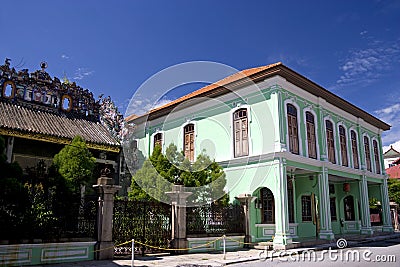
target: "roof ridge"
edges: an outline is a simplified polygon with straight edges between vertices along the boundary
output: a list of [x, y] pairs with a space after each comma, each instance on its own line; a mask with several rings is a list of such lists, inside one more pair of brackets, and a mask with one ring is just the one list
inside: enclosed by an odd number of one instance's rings
[[[274, 63], [257, 67], [250, 68], [238, 71], [228, 76], [210, 84], [202, 87], [183, 96], [159, 107], [154, 108], [145, 114], [140, 116], [132, 117], [132, 119], [143, 116], [148, 115], [156, 111], [161, 110], [172, 105], [182, 102], [191, 98], [225, 85], [231, 83], [258, 73], [265, 70], [279, 65], [283, 65], [281, 61]], [[131, 119], [130, 117], [135, 114], [132, 114], [126, 117], [126, 121], [129, 121], [128, 118]]]
[[390, 145], [390, 147], [384, 154], [385, 156], [388, 152], [393, 151], [397, 153], [400, 154], [400, 152], [393, 148], [393, 145]]

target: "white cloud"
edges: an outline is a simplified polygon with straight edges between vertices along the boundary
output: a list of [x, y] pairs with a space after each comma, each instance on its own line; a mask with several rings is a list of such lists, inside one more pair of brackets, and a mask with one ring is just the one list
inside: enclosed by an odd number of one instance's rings
[[61, 57], [63, 59], [69, 59], [69, 56], [65, 55], [67, 54], [62, 54]]
[[303, 67], [308, 67], [309, 65], [309, 61], [307, 58], [298, 56], [288, 55], [282, 54], [278, 54], [280, 55], [269, 55], [267, 58], [267, 62], [272, 63], [278, 62], [279, 61], [286, 65], [295, 65]]
[[173, 100], [167, 99], [162, 99], [158, 101], [154, 104], [153, 109], [160, 107], [167, 104], [171, 102]]
[[89, 70], [86, 68], [78, 68], [75, 72], [73, 79], [76, 80], [81, 80], [88, 76], [92, 75], [95, 72], [91, 70]]
[[383, 151], [385, 152], [392, 144], [395, 149], [400, 149], [400, 103], [396, 103], [389, 106], [383, 108], [374, 112], [378, 118], [391, 125], [391, 130], [384, 132], [382, 136], [382, 140], [384, 145]]
[[[393, 42], [383, 42], [378, 40], [374, 40], [369, 43], [368, 48], [349, 51], [349, 54], [343, 61], [339, 69], [344, 72], [336, 82], [337, 86], [353, 85], [366, 86], [376, 81], [383, 76], [385, 71], [391, 70], [394, 64], [398, 63], [400, 56], [400, 40]], [[366, 30], [360, 33], [362, 35], [366, 34]]]
[[172, 101], [174, 101], [173, 100], [165, 98], [161, 99], [158, 100], [153, 103], [150, 99], [143, 99], [135, 95], [134, 99], [131, 100], [126, 110], [126, 114], [129, 115], [134, 114], [139, 116], [145, 114], [151, 110], [162, 106]]
[[365, 30], [361, 32], [360, 33], [361, 37], [362, 36], [368, 33], [369, 32]]

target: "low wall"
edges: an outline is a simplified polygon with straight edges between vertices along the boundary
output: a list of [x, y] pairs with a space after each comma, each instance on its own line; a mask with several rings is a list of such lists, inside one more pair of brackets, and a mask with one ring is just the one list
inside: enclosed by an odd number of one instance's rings
[[57, 243], [29, 244], [0, 245], [0, 266], [17, 266], [28, 265], [51, 264], [58, 263], [90, 260], [94, 260], [94, 247], [96, 243], [95, 241], [91, 242], [79, 242]]
[[[188, 245], [190, 249], [188, 252], [191, 253], [203, 252], [218, 251], [223, 251], [223, 239], [217, 239], [222, 236], [217, 236], [215, 237], [187, 237]], [[244, 237], [246, 236], [227, 236], [225, 240], [225, 244], [226, 250], [235, 250], [243, 247]]]

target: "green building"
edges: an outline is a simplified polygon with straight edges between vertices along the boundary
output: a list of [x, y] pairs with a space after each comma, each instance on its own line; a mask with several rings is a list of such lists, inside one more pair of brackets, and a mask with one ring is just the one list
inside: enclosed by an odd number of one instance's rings
[[[151, 153], [155, 144], [161, 144], [164, 152], [169, 143], [174, 143], [192, 162], [203, 150], [222, 165], [227, 176], [227, 190], [232, 202], [237, 196], [245, 194], [253, 197], [250, 206], [250, 233], [252, 243], [273, 240], [275, 248], [288, 248], [294, 240], [312, 238], [331, 240], [337, 235], [354, 234], [370, 234], [381, 231], [389, 232], [393, 231], [391, 220], [387, 187], [387, 178], [384, 172], [381, 136], [382, 132], [390, 129], [389, 125], [332, 93], [280, 63], [241, 71], [214, 84], [209, 85], [160, 107], [154, 109], [144, 116], [130, 116], [127, 121], [137, 126], [135, 136], [138, 149], [146, 158]], [[370, 210], [370, 201], [379, 201], [383, 208], [378, 212]]]

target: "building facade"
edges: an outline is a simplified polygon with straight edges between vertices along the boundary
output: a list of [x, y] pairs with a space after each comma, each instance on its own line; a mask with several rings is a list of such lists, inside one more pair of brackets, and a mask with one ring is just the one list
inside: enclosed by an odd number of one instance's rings
[[7, 162], [18, 162], [26, 174], [40, 164], [45, 170], [51, 165], [54, 156], [77, 135], [81, 136], [96, 159], [97, 166], [94, 177], [98, 178], [100, 170], [106, 166], [113, 170], [115, 181], [118, 182], [121, 147], [118, 138], [118, 132], [113, 129], [118, 128], [115, 124], [122, 118], [113, 118], [116, 113], [109, 98], [95, 100], [92, 92], [66, 80], [62, 81], [56, 77], [52, 78], [46, 71], [47, 63], [41, 62], [41, 69], [30, 73], [25, 69], [17, 71], [10, 66], [10, 59], [6, 59], [4, 65], [0, 65], [0, 134], [5, 139]]
[[[203, 151], [222, 165], [226, 174], [227, 182], [226, 188], [232, 202], [239, 195], [247, 194], [253, 196], [250, 208], [250, 233], [252, 242], [272, 240], [276, 248], [287, 248], [297, 239], [315, 238], [331, 240], [337, 235], [350, 234], [371, 234], [375, 231], [392, 231], [387, 185], [382, 154], [381, 133], [390, 130], [390, 126], [311, 81], [280, 63], [270, 65], [242, 71], [151, 111], [147, 114], [139, 117], [133, 116], [129, 123], [136, 126], [134, 138], [140, 153], [148, 157], [156, 144], [161, 144], [163, 151], [172, 142], [192, 161]], [[369, 202], [373, 197], [382, 203], [382, 221], [377, 225], [371, 225]]]
[[397, 160], [398, 162], [400, 158], [400, 152], [399, 152], [392, 147], [394, 146], [391, 146], [389, 150], [388, 150], [383, 154], [384, 160], [385, 169], [387, 169], [394, 166], [398, 164], [398, 163], [396, 164]]

